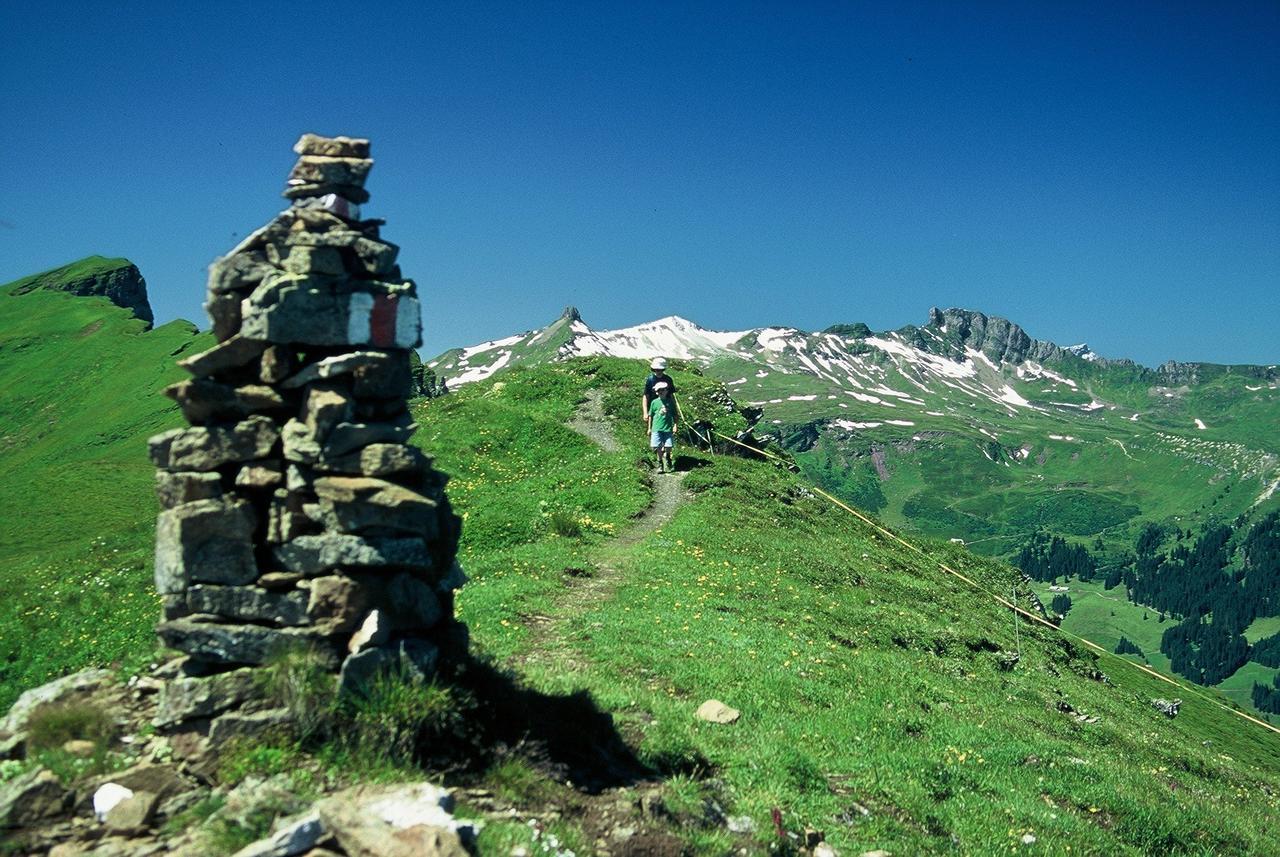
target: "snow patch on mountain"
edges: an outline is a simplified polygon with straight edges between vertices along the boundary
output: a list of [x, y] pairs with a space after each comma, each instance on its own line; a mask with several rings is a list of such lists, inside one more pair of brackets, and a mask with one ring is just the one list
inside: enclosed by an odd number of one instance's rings
[[449, 379], [450, 384], [458, 385], [480, 381], [486, 379], [507, 365], [512, 357], [512, 351], [504, 351], [493, 362], [485, 366], [472, 367]]
[[732, 344], [748, 335], [751, 331], [723, 332], [707, 330], [690, 321], [677, 316], [670, 316], [652, 322], [611, 331], [594, 331], [581, 322], [576, 322], [571, 326], [575, 337], [561, 352], [564, 357], [602, 355], [629, 358], [650, 359], [657, 356], [688, 360], [709, 358], [726, 352]]

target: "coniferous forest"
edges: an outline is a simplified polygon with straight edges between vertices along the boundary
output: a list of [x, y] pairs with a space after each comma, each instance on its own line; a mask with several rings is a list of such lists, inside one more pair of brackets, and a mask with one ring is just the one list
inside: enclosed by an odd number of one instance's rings
[[[1073, 577], [1086, 582], [1103, 573], [1107, 589], [1123, 583], [1129, 601], [1169, 616], [1175, 623], [1163, 633], [1159, 650], [1170, 658], [1173, 670], [1198, 684], [1211, 685], [1222, 682], [1250, 660], [1267, 667], [1280, 667], [1280, 634], [1250, 644], [1243, 633], [1257, 618], [1280, 615], [1280, 513], [1269, 514], [1251, 525], [1242, 518], [1228, 524], [1214, 523], [1196, 535], [1150, 523], [1138, 534], [1132, 554], [1104, 567], [1086, 547], [1038, 531], [1017, 557], [1016, 563], [1032, 580], [1052, 582]], [[1261, 710], [1280, 713], [1280, 688], [1254, 684], [1254, 702]], [[1122, 640], [1119, 651], [1142, 654], [1129, 640]]]

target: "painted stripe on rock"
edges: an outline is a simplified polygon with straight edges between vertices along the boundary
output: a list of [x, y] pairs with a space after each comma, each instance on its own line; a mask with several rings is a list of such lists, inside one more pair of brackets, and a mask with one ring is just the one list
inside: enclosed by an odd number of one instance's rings
[[416, 298], [407, 297], [400, 300], [396, 319], [395, 342], [396, 346], [407, 349], [417, 347], [421, 340], [421, 320], [420, 303]]
[[397, 296], [393, 294], [379, 294], [374, 297], [370, 323], [370, 336], [372, 344], [379, 347], [395, 346], [396, 334], [396, 319], [398, 304]]
[[375, 303], [373, 296], [367, 293], [358, 292], [351, 295], [348, 305], [348, 320], [347, 339], [350, 344], [364, 344], [369, 342], [371, 329], [371, 317]]

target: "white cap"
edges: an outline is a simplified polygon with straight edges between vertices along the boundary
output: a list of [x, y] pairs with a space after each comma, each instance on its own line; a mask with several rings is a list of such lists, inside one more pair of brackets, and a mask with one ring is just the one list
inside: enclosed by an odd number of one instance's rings
[[651, 365], [651, 369], [658, 370], [665, 370], [667, 367], [667, 361], [661, 357], [657, 357], [652, 360]]

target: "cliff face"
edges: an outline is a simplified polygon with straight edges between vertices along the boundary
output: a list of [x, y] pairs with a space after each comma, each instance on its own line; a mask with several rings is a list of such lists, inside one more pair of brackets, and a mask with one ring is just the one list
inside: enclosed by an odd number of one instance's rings
[[145, 281], [136, 265], [124, 258], [106, 258], [99, 256], [91, 256], [79, 261], [21, 279], [12, 284], [11, 294], [22, 294], [39, 289], [63, 291], [80, 296], [99, 296], [108, 298], [116, 305], [131, 311], [150, 326], [154, 321], [153, 311], [149, 303]]
[[952, 340], [958, 340], [962, 347], [969, 347], [981, 352], [994, 361], [1017, 364], [1029, 359], [1040, 362], [1059, 359], [1069, 356], [1069, 352], [1053, 343], [1033, 339], [1018, 325], [1003, 318], [987, 316], [979, 312], [953, 308], [942, 310], [935, 307], [930, 310], [928, 327]]

